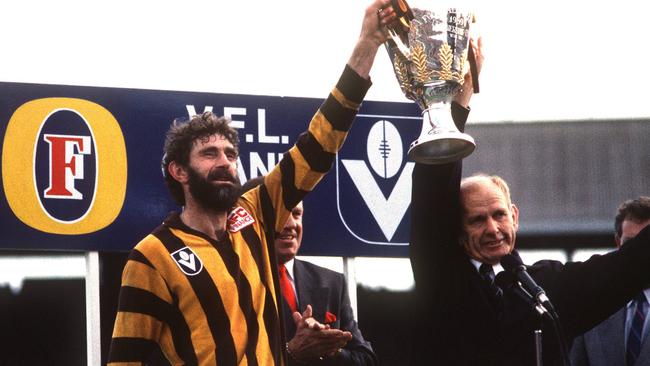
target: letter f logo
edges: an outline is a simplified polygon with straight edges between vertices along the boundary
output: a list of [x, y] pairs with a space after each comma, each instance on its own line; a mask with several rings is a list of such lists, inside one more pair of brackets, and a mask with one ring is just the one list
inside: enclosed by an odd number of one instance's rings
[[80, 200], [84, 197], [79, 191], [75, 189], [74, 183], [75, 179], [84, 179], [84, 171], [83, 156], [91, 153], [91, 140], [89, 136], [58, 135], [50, 134], [44, 134], [44, 140], [49, 144], [49, 149], [50, 163], [49, 186], [44, 192], [44, 197], [48, 198], [69, 199], [75, 199]]

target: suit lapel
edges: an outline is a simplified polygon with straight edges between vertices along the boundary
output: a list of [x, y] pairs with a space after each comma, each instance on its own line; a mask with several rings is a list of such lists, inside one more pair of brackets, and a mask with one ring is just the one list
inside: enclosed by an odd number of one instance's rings
[[298, 297], [299, 307], [301, 312], [305, 311], [306, 306], [312, 302], [308, 293], [309, 284], [312, 282], [311, 276], [305, 270], [302, 262], [295, 258], [294, 263], [294, 280]]
[[287, 303], [284, 299], [284, 296], [280, 295], [281, 299], [281, 306], [284, 318], [284, 322], [285, 330], [287, 341], [291, 340], [295, 334], [296, 330], [295, 324], [293, 318], [292, 312]]
[[625, 359], [625, 321], [626, 307], [623, 307], [598, 327], [597, 336], [600, 343], [600, 347], [603, 352], [605, 360], [610, 360], [616, 364], [620, 363], [623, 364]]
[[313, 313], [314, 318], [320, 322], [323, 322], [327, 304], [327, 291], [321, 288], [315, 288], [317, 281], [306, 269], [302, 261], [296, 259], [294, 262], [294, 272], [296, 287], [298, 294], [299, 307], [303, 312], [305, 310], [307, 305], [312, 305]]

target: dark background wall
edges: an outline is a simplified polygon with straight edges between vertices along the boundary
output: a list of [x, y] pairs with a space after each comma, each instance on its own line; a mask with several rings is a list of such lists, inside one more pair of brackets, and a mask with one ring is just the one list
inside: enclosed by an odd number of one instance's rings
[[13, 294], [7, 287], [0, 287], [0, 366], [41, 366], [64, 365], [86, 365], [85, 294], [85, 280], [26, 280], [19, 294]]

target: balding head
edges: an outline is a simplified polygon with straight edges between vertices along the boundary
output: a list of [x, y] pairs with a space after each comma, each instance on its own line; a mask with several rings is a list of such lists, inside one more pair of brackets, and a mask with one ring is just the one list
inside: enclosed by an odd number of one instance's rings
[[500, 190], [503, 194], [505, 198], [508, 205], [512, 204], [511, 200], [509, 187], [507, 183], [500, 177], [496, 175], [489, 175], [481, 173], [478, 173], [471, 176], [462, 179], [460, 187], [461, 195], [465, 192], [469, 192], [477, 189], [483, 185], [493, 185]]

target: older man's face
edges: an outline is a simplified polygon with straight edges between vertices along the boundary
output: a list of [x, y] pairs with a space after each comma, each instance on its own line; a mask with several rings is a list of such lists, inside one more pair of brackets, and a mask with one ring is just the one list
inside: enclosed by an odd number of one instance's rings
[[282, 264], [290, 260], [296, 256], [300, 247], [302, 238], [302, 228], [303, 206], [301, 201], [292, 211], [281, 233], [276, 233], [275, 243], [275, 250], [278, 261]]
[[518, 209], [513, 204], [509, 204], [503, 192], [495, 185], [488, 181], [480, 181], [463, 190], [462, 199], [464, 210], [462, 226], [465, 236], [461, 238], [461, 242], [469, 256], [483, 263], [497, 264], [504, 255], [508, 254], [514, 249], [516, 233], [518, 226]]

